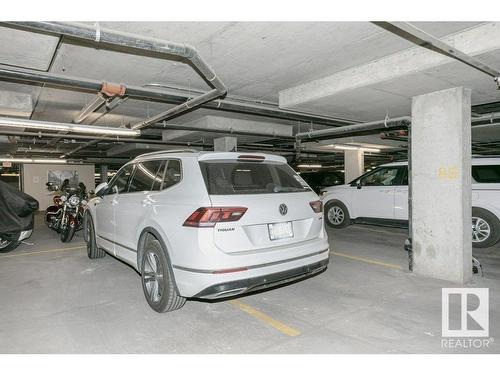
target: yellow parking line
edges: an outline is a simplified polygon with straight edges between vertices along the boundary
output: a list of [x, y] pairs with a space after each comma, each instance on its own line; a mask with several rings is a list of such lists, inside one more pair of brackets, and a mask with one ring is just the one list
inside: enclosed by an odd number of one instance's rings
[[251, 316], [271, 326], [286, 335], [293, 337], [300, 335], [300, 331], [288, 326], [285, 324], [276, 320], [265, 314], [244, 303], [243, 303], [238, 300], [230, 300], [229, 303], [234, 306], [245, 312]]
[[336, 252], [331, 250], [331, 254], [342, 257], [367, 263], [387, 267], [387, 268], [398, 269], [402, 270], [403, 269], [400, 265], [382, 262], [377, 260], [373, 260], [368, 258], [360, 257], [343, 253]]
[[43, 253], [61, 252], [63, 251], [81, 249], [87, 247], [84, 245], [81, 246], [64, 248], [53, 249], [40, 251], [23, 253], [4, 255], [0, 256], [0, 259], [5, 258], [16, 257], [32, 255], [45, 254]]

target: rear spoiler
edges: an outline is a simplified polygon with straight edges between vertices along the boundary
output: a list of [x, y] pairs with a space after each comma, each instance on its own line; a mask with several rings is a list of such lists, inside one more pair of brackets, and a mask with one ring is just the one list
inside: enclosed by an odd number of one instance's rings
[[251, 161], [257, 162], [261, 161], [263, 162], [265, 161], [281, 163], [287, 163], [286, 159], [281, 156], [262, 153], [250, 153], [228, 152], [212, 152], [208, 153], [201, 154], [198, 158], [199, 161], [218, 160], [228, 160]]

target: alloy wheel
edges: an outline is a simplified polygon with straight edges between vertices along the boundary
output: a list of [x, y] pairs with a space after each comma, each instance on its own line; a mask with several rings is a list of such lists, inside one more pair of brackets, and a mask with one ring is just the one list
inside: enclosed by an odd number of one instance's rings
[[343, 209], [338, 206], [332, 206], [328, 211], [328, 218], [331, 223], [335, 225], [341, 225], [345, 218], [345, 215]]
[[161, 298], [163, 294], [163, 273], [160, 261], [157, 255], [152, 251], [147, 251], [145, 255], [146, 259], [143, 275], [144, 281], [149, 299], [154, 303], [157, 303]]
[[483, 242], [489, 238], [491, 233], [491, 229], [490, 226], [487, 221], [479, 217], [472, 217], [472, 242], [477, 243]]

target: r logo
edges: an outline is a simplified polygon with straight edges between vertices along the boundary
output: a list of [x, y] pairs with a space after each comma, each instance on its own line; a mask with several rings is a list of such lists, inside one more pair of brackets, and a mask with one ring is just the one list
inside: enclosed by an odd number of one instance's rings
[[[442, 337], [489, 337], [489, 288], [442, 288]], [[450, 296], [459, 296], [460, 304], [460, 329], [450, 329]], [[469, 311], [468, 302], [473, 295], [478, 302], [479, 305], [472, 307]], [[473, 326], [476, 328], [470, 328], [469, 324]]]

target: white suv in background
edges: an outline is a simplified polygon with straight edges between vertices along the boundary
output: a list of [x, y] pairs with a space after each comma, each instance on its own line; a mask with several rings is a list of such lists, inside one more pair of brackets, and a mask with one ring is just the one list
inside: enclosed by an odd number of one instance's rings
[[133, 266], [141, 275], [143, 290], [148, 303], [155, 311], [162, 312], [178, 309], [184, 305], [186, 298], [216, 299], [265, 288], [303, 278], [325, 270], [329, 261], [329, 246], [323, 223], [322, 206], [317, 196], [308, 186], [286, 163], [283, 157], [263, 154], [223, 153], [218, 152], [204, 153], [182, 151], [170, 152], [165, 151], [142, 155], [123, 166], [109, 183], [99, 185], [96, 190], [97, 197], [89, 201], [85, 217], [85, 237], [88, 255], [91, 259], [103, 257], [107, 252]]
[[[327, 225], [334, 228], [341, 228], [347, 226], [353, 221], [361, 222], [408, 223], [408, 171], [407, 162], [396, 162], [380, 166], [364, 174], [346, 185], [330, 187], [322, 191], [322, 200], [324, 204], [325, 218]], [[500, 238], [500, 158], [472, 158], [472, 235], [474, 247], [487, 247], [492, 246], [498, 242]]]

